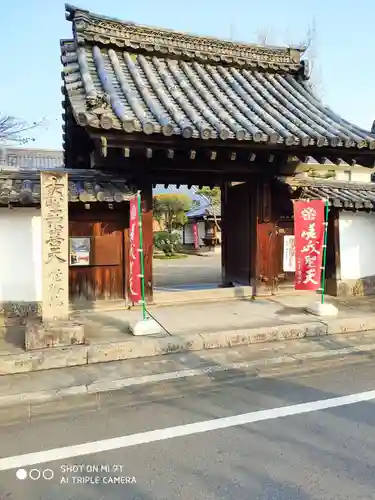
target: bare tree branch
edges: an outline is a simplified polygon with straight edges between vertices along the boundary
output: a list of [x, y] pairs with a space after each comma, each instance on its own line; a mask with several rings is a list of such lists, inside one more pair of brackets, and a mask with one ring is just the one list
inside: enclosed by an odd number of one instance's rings
[[257, 42], [262, 45], [271, 45], [275, 44], [273, 29], [268, 26], [264, 26], [264, 27], [258, 30], [256, 34]]
[[318, 34], [315, 19], [313, 19], [311, 23], [307, 29], [304, 39], [300, 45], [303, 49], [303, 58], [307, 59], [309, 62], [311, 74], [309, 83], [311, 88], [319, 98], [323, 98], [323, 83], [322, 79], [321, 70], [319, 66], [318, 47]]
[[[322, 97], [323, 91], [322, 78], [318, 62], [317, 35], [317, 28], [315, 19], [313, 19], [307, 28], [303, 39], [296, 43], [291, 40], [289, 35], [285, 42], [288, 46], [292, 46], [302, 50], [302, 57], [308, 60], [311, 69], [310, 86], [317, 96]], [[266, 26], [257, 31], [257, 41], [263, 45], [277, 45], [278, 43], [276, 35], [270, 27]]]
[[307, 28], [306, 32], [302, 41], [296, 45], [299, 48], [303, 50], [302, 54], [306, 54], [307, 52], [311, 52], [315, 50], [316, 48], [317, 32], [315, 19], [313, 17], [313, 19], [311, 23]]
[[45, 119], [38, 122], [34, 122], [30, 123], [21, 120], [14, 116], [3, 114], [0, 111], [0, 143], [5, 143], [9, 142], [15, 144], [25, 144], [29, 142], [36, 140], [29, 135], [30, 131], [31, 131], [46, 124]]

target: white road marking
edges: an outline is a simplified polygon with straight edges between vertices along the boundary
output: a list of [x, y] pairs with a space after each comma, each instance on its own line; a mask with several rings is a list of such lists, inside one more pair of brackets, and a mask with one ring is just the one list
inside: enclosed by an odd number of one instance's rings
[[365, 392], [322, 400], [253, 412], [177, 426], [107, 439], [75, 445], [4, 458], [0, 459], [0, 471], [22, 468], [28, 466], [104, 452], [185, 436], [263, 421], [273, 419], [302, 414], [368, 401], [375, 399], [375, 390]]

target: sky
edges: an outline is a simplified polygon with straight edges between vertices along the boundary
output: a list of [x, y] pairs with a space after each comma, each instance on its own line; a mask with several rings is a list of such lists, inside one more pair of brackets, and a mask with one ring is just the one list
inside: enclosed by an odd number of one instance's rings
[[[308, 30], [314, 23], [316, 30], [316, 38], [314, 46], [314, 71], [324, 103], [345, 118], [360, 126], [369, 130], [375, 117], [375, 62], [373, 56], [375, 45], [375, 0], [307, 0], [303, 2], [295, 0], [139, 0], [128, 2], [121, 0], [77, 0], [76, 6], [104, 15], [138, 23], [246, 42], [259, 42], [259, 33], [267, 33], [269, 44], [298, 44], [305, 39]], [[61, 71], [59, 39], [71, 37], [71, 23], [65, 20], [64, 2], [57, 0], [4, 0], [1, 7], [0, 26], [0, 113], [14, 116], [29, 122], [44, 120], [46, 124], [32, 132], [36, 142], [30, 143], [31, 147], [60, 149], [62, 140]]]

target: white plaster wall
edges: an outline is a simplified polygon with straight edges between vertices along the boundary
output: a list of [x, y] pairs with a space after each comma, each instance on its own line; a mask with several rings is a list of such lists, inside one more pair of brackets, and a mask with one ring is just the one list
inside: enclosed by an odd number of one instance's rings
[[193, 244], [193, 233], [192, 224], [187, 223], [184, 227], [184, 240], [183, 240], [185, 244]]
[[371, 182], [371, 176], [372, 172], [358, 172], [352, 171], [354, 172], [351, 172], [350, 180], [355, 182], [359, 182], [364, 183]]
[[40, 209], [32, 208], [0, 208], [0, 301], [42, 301], [42, 246]]
[[[188, 223], [184, 226], [185, 236], [185, 244], [193, 244], [194, 242], [193, 225], [194, 224]], [[202, 246], [203, 244], [203, 239], [205, 236], [205, 225], [204, 221], [199, 221], [198, 224], [198, 237], [199, 245]]]
[[352, 171], [336, 171], [335, 175], [335, 179], [337, 180], [344, 181], [348, 181], [364, 183], [371, 182], [371, 176], [372, 172], [370, 171], [356, 171], [350, 170]]
[[358, 212], [353, 213], [349, 212], [340, 212], [339, 219], [340, 258], [341, 262], [341, 279], [357, 279], [375, 275], [375, 261], [374, 257], [375, 241], [375, 214]]
[[336, 171], [335, 174], [335, 180], [344, 181], [349, 181], [350, 179], [350, 172], [348, 171]]

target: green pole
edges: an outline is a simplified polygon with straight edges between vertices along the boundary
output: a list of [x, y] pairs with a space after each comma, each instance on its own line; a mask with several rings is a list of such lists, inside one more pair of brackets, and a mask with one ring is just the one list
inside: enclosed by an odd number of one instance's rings
[[142, 218], [141, 196], [139, 190], [137, 194], [138, 210], [138, 215], [139, 237], [139, 246], [140, 244], [139, 253], [140, 262], [141, 278], [141, 288], [142, 310], [142, 319], [145, 320], [147, 319], [147, 315], [145, 299], [145, 291], [144, 268], [144, 262], [143, 241]]
[[322, 263], [321, 284], [321, 304], [324, 304], [325, 298], [325, 287], [326, 265], [327, 247], [328, 225], [328, 221], [329, 203], [327, 199], [325, 202], [325, 206], [324, 229], [324, 239], [322, 259]]

